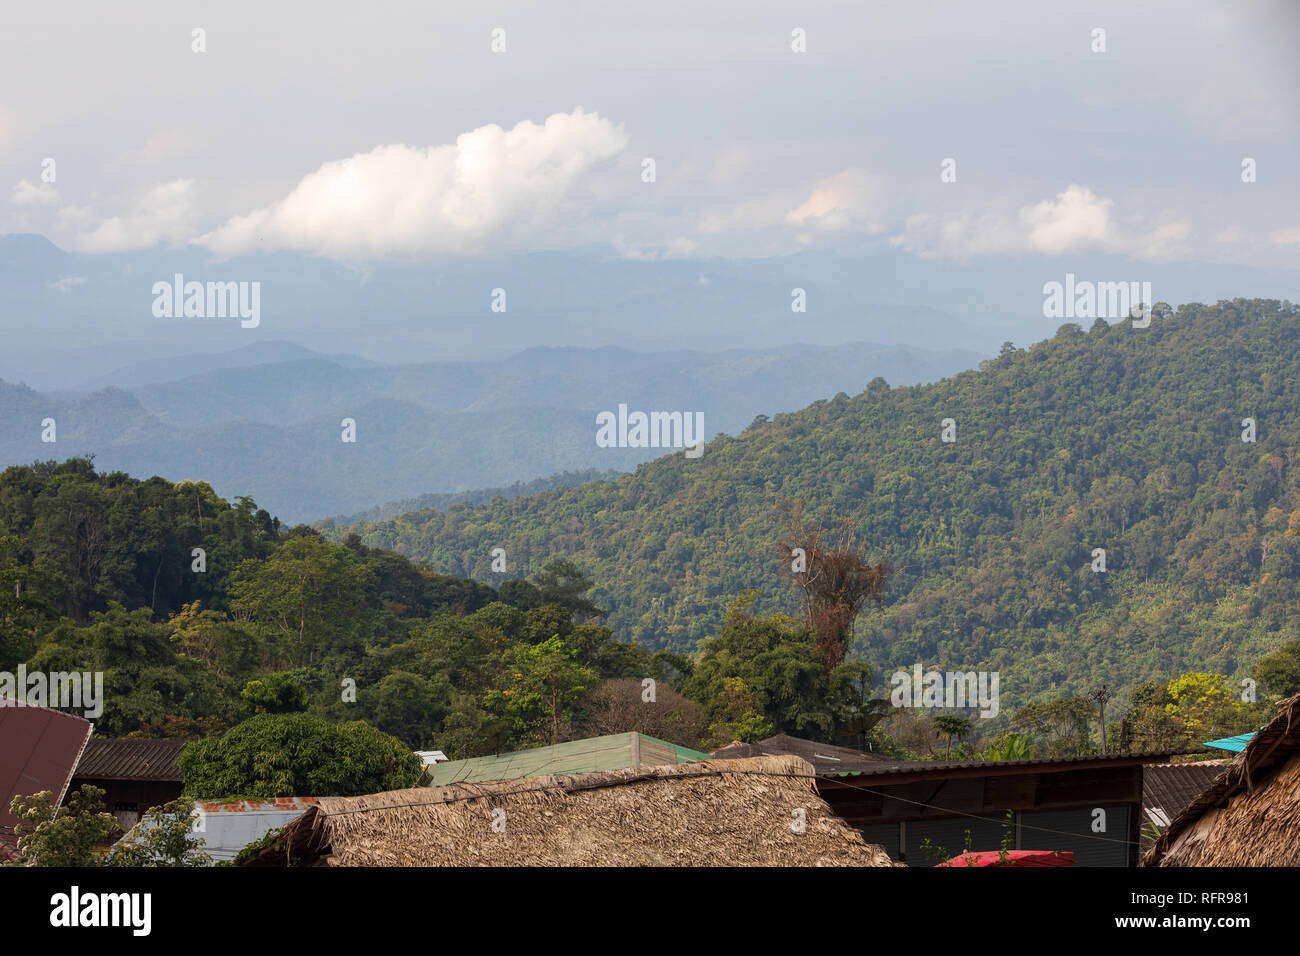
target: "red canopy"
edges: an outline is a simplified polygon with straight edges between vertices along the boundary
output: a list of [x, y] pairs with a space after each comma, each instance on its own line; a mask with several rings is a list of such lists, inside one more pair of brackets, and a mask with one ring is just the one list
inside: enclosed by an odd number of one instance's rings
[[[1006, 852], [1005, 856], [1010, 861], [1004, 865], [1019, 867], [1068, 867], [1073, 865], [1073, 853], [1069, 851], [1045, 851], [1015, 850]], [[1003, 865], [1001, 861], [1002, 855], [1000, 851], [967, 852], [937, 865], [941, 867], [983, 867]]]

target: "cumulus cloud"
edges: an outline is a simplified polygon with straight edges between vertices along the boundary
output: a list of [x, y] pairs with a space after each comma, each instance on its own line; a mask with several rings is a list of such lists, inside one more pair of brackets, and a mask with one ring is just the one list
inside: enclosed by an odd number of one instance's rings
[[1111, 237], [1110, 210], [1114, 202], [1098, 197], [1084, 186], [1071, 185], [1052, 200], [1047, 200], [1021, 210], [1020, 219], [1028, 231], [1026, 239], [1032, 250], [1049, 254], [1056, 254], [1091, 245], [1104, 245]]
[[906, 220], [902, 232], [890, 239], [891, 244], [927, 258], [967, 259], [976, 257], [1027, 254], [1057, 255], [1086, 249], [1130, 255], [1148, 259], [1162, 259], [1179, 253], [1192, 228], [1184, 219], [1145, 223], [1136, 215], [1121, 223], [1112, 215], [1115, 205], [1112, 199], [1100, 197], [1084, 186], [1072, 184], [1053, 198], [1020, 208], [1014, 215], [996, 206], [943, 218], [931, 213], [917, 213]]
[[[79, 251], [95, 253], [128, 251], [152, 247], [162, 242], [181, 243], [193, 234], [195, 214], [193, 203], [193, 184], [191, 180], [183, 179], [161, 184], [151, 189], [137, 200], [128, 214], [104, 219], [95, 228], [80, 232], [74, 242]], [[65, 221], [84, 222], [91, 218], [86, 209], [68, 207], [59, 213]]]
[[783, 217], [786, 225], [817, 232], [864, 231], [873, 233], [883, 231], [883, 226], [873, 220], [884, 193], [884, 180], [858, 168], [849, 168], [817, 184], [807, 199]]
[[510, 247], [554, 221], [569, 190], [594, 166], [619, 154], [629, 142], [621, 126], [579, 108], [572, 113], [554, 113], [540, 125], [524, 120], [508, 131], [491, 124], [460, 135], [454, 144], [423, 148], [389, 144], [347, 159], [328, 162], [301, 180], [288, 195], [270, 205], [233, 219], [195, 241], [217, 255], [232, 256], [258, 249], [293, 249], [346, 259], [418, 258], [432, 255], [481, 253]]
[[59, 201], [59, 195], [56, 187], [50, 183], [34, 184], [24, 179], [18, 182], [11, 197], [11, 201], [14, 205], [27, 206], [56, 205]]

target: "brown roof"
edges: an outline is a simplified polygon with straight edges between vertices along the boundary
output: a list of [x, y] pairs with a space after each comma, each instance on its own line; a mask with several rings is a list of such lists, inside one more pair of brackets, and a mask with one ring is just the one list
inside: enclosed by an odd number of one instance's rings
[[1300, 865], [1300, 742], [1300, 694], [1280, 702], [1278, 715], [1246, 745], [1215, 780], [1177, 816], [1142, 860], [1142, 866], [1219, 866]]
[[47, 708], [18, 702], [9, 697], [0, 697], [0, 790], [0, 843], [12, 850], [16, 843], [15, 828], [18, 820], [8, 812], [12, 797], [19, 795], [27, 796], [44, 791], [51, 792], [55, 807], [61, 804], [77, 761], [92, 730], [92, 724], [86, 719]]
[[308, 865], [370, 866], [735, 866], [739, 865], [852, 866], [895, 866], [881, 847], [865, 843], [860, 834], [845, 824], [817, 794], [812, 766], [796, 756], [779, 756], [618, 769], [402, 790], [365, 796], [324, 798], [286, 827], [273, 844], [259, 851], [246, 865], [286, 865], [290, 860]]
[[883, 758], [859, 751], [782, 735], [749, 744], [734, 742], [712, 753], [713, 758], [727, 759], [763, 755], [794, 754], [812, 762], [819, 776], [830, 778], [841, 776], [882, 776], [918, 778], [948, 778], [1013, 774], [1021, 772], [1048, 772], [1149, 763], [1154, 760], [1165, 760], [1182, 752], [1098, 754], [1005, 761], [976, 760], [956, 761], [902, 760]]
[[155, 740], [124, 738], [90, 738], [74, 773], [74, 777], [92, 780], [138, 780], [180, 782], [182, 778], [179, 766], [179, 756], [185, 742], [181, 740]]
[[1191, 763], [1173, 764], [1151, 764], [1144, 766], [1143, 785], [1143, 806], [1150, 816], [1152, 810], [1160, 811], [1166, 822], [1159, 824], [1164, 827], [1173, 820], [1194, 800], [1210, 787], [1214, 780], [1225, 771], [1228, 760], [1214, 760]]
[[[787, 755], [800, 757], [812, 763], [818, 773], [858, 769], [864, 762], [879, 766], [884, 760], [877, 755], [845, 747], [812, 741], [783, 734], [779, 734], [754, 743], [733, 742], [712, 752], [712, 757], [724, 759]], [[898, 762], [888, 761], [891, 765]]]

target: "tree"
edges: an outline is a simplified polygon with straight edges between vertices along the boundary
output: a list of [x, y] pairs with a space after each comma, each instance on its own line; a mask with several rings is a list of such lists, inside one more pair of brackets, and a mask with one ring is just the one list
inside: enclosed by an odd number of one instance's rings
[[790, 514], [788, 538], [779, 545], [782, 565], [801, 594], [806, 624], [816, 635], [817, 654], [828, 674], [842, 663], [851, 640], [854, 622], [867, 603], [874, 602], [878, 608], [882, 606], [887, 579], [891, 572], [889, 563], [883, 560], [872, 566], [859, 555], [850, 523], [843, 519], [834, 541], [828, 541], [824, 533], [804, 519], [801, 506], [796, 505]]
[[11, 800], [9, 812], [19, 820], [16, 826], [18, 865], [48, 867], [84, 867], [98, 865], [104, 854], [100, 846], [101, 842], [121, 832], [121, 826], [112, 815], [103, 811], [104, 790], [84, 783], [79, 791], [68, 796], [61, 807], [56, 808], [51, 805], [51, 792], [46, 790], [30, 796], [17, 795]]
[[684, 697], [665, 682], [655, 682], [653, 700], [648, 699], [647, 688], [641, 679], [629, 677], [604, 680], [593, 689], [583, 704], [583, 733], [590, 736], [602, 736], [633, 731], [693, 748], [699, 748], [707, 731], [705, 710], [699, 703]]
[[1291, 697], [1300, 692], [1300, 640], [1289, 642], [1257, 661], [1253, 671], [1254, 678], [1266, 692], [1280, 699]]
[[945, 737], [947, 742], [946, 757], [951, 757], [951, 744], [954, 737], [960, 741], [966, 738], [972, 731], [971, 722], [967, 719], [949, 715], [939, 715], [935, 720], [936, 737]]
[[307, 709], [309, 701], [307, 692], [298, 682], [293, 672], [280, 672], [267, 675], [263, 678], [249, 682], [241, 692], [240, 696], [249, 715], [261, 713], [279, 714], [303, 712]]
[[10, 670], [29, 656], [40, 626], [55, 616], [52, 607], [32, 586], [38, 586], [47, 576], [35, 565], [22, 563], [20, 555], [26, 550], [22, 540], [14, 535], [2, 535], [0, 539], [0, 670]]
[[388, 672], [362, 699], [368, 705], [372, 723], [380, 730], [401, 740], [413, 749], [422, 748], [434, 738], [438, 724], [447, 712], [441, 696], [431, 682], [416, 674], [399, 670]]
[[423, 769], [422, 762], [400, 741], [360, 721], [335, 724], [310, 714], [260, 714], [230, 729], [224, 736], [188, 742], [179, 757], [185, 795], [200, 799], [234, 798], [263, 799], [290, 796], [353, 796], [406, 788], [418, 782]]
[[1254, 728], [1258, 721], [1238, 698], [1234, 697], [1227, 689], [1225, 675], [1191, 672], [1169, 681], [1168, 690], [1170, 701], [1164, 709], [1182, 725], [1188, 743], [1195, 743], [1221, 736], [1233, 735]]
[[831, 692], [829, 677], [816, 652], [813, 633], [785, 614], [758, 616], [750, 612], [758, 592], [747, 592], [731, 603], [720, 634], [704, 641], [704, 650], [690, 676], [679, 682], [682, 693], [704, 705], [712, 728], [711, 741], [729, 733], [734, 735], [720, 742], [748, 738], [762, 728], [766, 736], [778, 732], [828, 741], [833, 738], [844, 701]]
[[1012, 726], [1044, 736], [1049, 757], [1080, 756], [1092, 752], [1089, 729], [1095, 712], [1089, 702], [1081, 698], [1063, 697], [1043, 703], [1033, 703], [1017, 711], [1011, 719]]
[[522, 610], [528, 610], [539, 607], [544, 603], [541, 592], [536, 586], [524, 579], [511, 579], [502, 583], [498, 589], [499, 599]]
[[507, 686], [492, 690], [488, 695], [488, 706], [512, 720], [517, 730], [540, 732], [548, 724], [550, 743], [559, 743], [561, 721], [567, 722], [572, 716], [574, 707], [599, 679], [597, 672], [578, 663], [576, 650], [567, 646], [557, 635], [537, 645], [516, 645], [507, 656], [511, 663], [506, 676]]
[[236, 570], [233, 578], [231, 609], [277, 631], [293, 649], [293, 659], [297, 665], [313, 663], [320, 645], [365, 607], [364, 591], [371, 579], [370, 571], [346, 548], [328, 543], [313, 533], [286, 540], [266, 561], [245, 561]]
[[196, 817], [194, 799], [181, 797], [162, 806], [150, 808], [131, 836], [120, 841], [111, 848], [104, 859], [106, 866], [144, 867], [194, 867], [211, 865], [213, 858], [205, 851], [206, 842], [203, 837], [194, 835]]
[[554, 603], [566, 608], [578, 619], [601, 616], [605, 613], [586, 598], [586, 593], [594, 584], [570, 559], [552, 560], [531, 578], [540, 595], [542, 604]]

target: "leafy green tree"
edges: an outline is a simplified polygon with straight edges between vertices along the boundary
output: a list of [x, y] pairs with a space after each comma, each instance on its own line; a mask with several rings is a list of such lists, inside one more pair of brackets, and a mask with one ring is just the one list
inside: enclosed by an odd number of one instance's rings
[[759, 728], [822, 740], [831, 740], [836, 729], [836, 703], [830, 699], [828, 676], [815, 648], [813, 633], [785, 615], [756, 616], [749, 612], [756, 595], [750, 592], [732, 603], [720, 634], [707, 640], [691, 675], [680, 683], [681, 693], [703, 704], [718, 733], [752, 734]]
[[433, 740], [438, 726], [448, 710], [444, 697], [434, 683], [416, 674], [398, 670], [386, 674], [364, 700], [369, 705], [370, 720], [378, 729], [399, 739], [413, 749], [423, 748]]
[[241, 692], [240, 697], [244, 701], [245, 711], [250, 715], [262, 713], [276, 714], [295, 713], [307, 710], [309, 701], [308, 694], [298, 681], [293, 672], [280, 672], [267, 675], [263, 678], [249, 682]]
[[11, 670], [30, 655], [41, 625], [53, 618], [53, 611], [48, 601], [32, 588], [45, 577], [39, 567], [21, 561], [25, 548], [20, 538], [14, 535], [0, 535], [0, 670]]
[[936, 717], [934, 723], [937, 737], [944, 737], [946, 741], [946, 757], [951, 757], [951, 747], [953, 739], [963, 740], [972, 732], [972, 726], [970, 720], [950, 715], [941, 715]]
[[411, 787], [419, 780], [423, 769], [421, 761], [402, 742], [360, 721], [334, 724], [310, 714], [259, 714], [233, 728], [220, 737], [187, 742], [180, 757], [184, 794], [199, 799], [235, 798], [262, 799], [290, 796], [353, 796]]
[[1027, 760], [1032, 759], [1032, 753], [1028, 738], [1023, 735], [1009, 732], [1002, 735], [984, 755], [984, 759], [995, 761], [1004, 761]]
[[524, 579], [510, 579], [502, 583], [498, 590], [500, 600], [523, 610], [529, 610], [540, 606], [544, 601], [541, 591], [533, 584]]
[[588, 689], [597, 683], [599, 675], [595, 670], [581, 665], [577, 660], [577, 652], [555, 636], [537, 645], [522, 645], [514, 647], [508, 656], [511, 664], [505, 676], [507, 686], [489, 691], [487, 698], [488, 707], [513, 721], [517, 730], [549, 734], [550, 743], [559, 743], [561, 722], [571, 720], [574, 709]]
[[235, 572], [232, 585], [231, 609], [279, 633], [291, 650], [292, 658], [297, 665], [310, 664], [315, 660], [318, 650], [365, 607], [364, 593], [372, 577], [369, 569], [359, 563], [351, 552], [311, 534], [288, 539], [265, 562], [244, 561]]
[[1280, 699], [1291, 697], [1300, 692], [1300, 640], [1286, 643], [1272, 653], [1264, 656], [1256, 662], [1253, 672], [1254, 678], [1266, 692]]
[[10, 802], [9, 812], [19, 820], [15, 829], [17, 837], [17, 865], [47, 867], [83, 867], [99, 865], [104, 853], [102, 842], [121, 832], [121, 826], [112, 815], [103, 811], [104, 790], [84, 783], [78, 792], [70, 794], [61, 806], [56, 808], [51, 805], [52, 792], [45, 791], [29, 796], [16, 795]]
[[150, 808], [131, 836], [120, 841], [111, 848], [104, 859], [104, 865], [123, 867], [195, 867], [212, 865], [212, 857], [205, 851], [206, 841], [202, 836], [195, 835], [194, 827], [197, 819], [194, 799], [181, 797], [162, 806]]
[[585, 595], [592, 587], [592, 581], [569, 559], [559, 559], [550, 562], [532, 577], [532, 582], [539, 593], [543, 604], [555, 603], [565, 607], [577, 618], [600, 617], [605, 613], [589, 601]]
[[1073, 697], [1063, 697], [1044, 702], [1030, 704], [1016, 712], [1011, 720], [1013, 726], [1044, 738], [1044, 745], [1050, 757], [1081, 756], [1092, 752], [1093, 748], [1090, 739], [1090, 728], [1095, 712], [1086, 699]]

